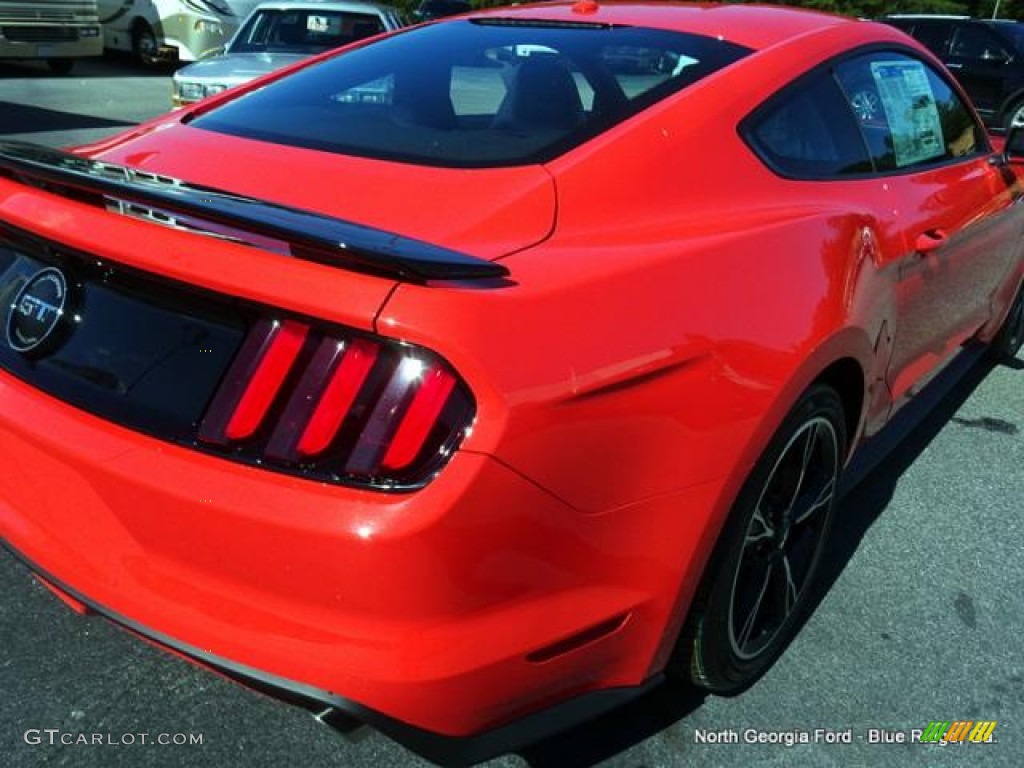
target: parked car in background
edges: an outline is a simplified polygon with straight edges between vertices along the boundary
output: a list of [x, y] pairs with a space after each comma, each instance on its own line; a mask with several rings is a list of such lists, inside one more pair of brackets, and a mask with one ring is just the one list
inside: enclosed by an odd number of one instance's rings
[[437, 18], [464, 13], [471, 11], [472, 7], [468, 0], [424, 0], [413, 13], [417, 21], [425, 21]]
[[249, 16], [223, 52], [187, 66], [174, 73], [172, 81], [172, 104], [179, 107], [240, 84], [306, 57], [405, 25], [399, 10], [393, 7], [359, 2], [324, 2], [317, 0], [286, 0], [282, 2], [261, 3]]
[[130, 52], [142, 63], [149, 65], [165, 62], [188, 62], [196, 60], [223, 46], [260, 0], [146, 0], [140, 3], [133, 0], [98, 0], [105, 49]]
[[54, 73], [63, 74], [70, 72], [76, 59], [102, 55], [103, 47], [96, 0], [50, 0], [44, 3], [0, 0], [0, 59], [43, 59]]
[[457, 750], [463, 764], [551, 733], [649, 691], [669, 674], [717, 694], [737, 694], [761, 678], [788, 645], [817, 601], [847, 465], [913, 403], [928, 405], [927, 383], [977, 352], [1018, 364], [1024, 328], [1024, 130], [1014, 129], [1000, 152], [948, 73], [917, 42], [890, 26], [778, 6], [639, 2], [555, 2], [500, 8], [424, 24], [314, 57], [73, 152], [0, 141], [0, 539], [70, 605], [90, 609], [190, 658], [310, 706], [326, 724], [356, 717], [433, 757]]
[[912, 35], [939, 57], [956, 78], [972, 100], [978, 113], [989, 127], [1005, 130], [1012, 124], [1024, 125], [1024, 24], [1015, 21], [980, 19], [967, 17], [906, 14], [886, 16], [881, 20]]

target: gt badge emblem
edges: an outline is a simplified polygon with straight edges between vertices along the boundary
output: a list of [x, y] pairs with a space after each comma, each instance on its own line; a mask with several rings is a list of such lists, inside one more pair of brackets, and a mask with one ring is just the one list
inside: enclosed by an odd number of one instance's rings
[[36, 349], [50, 337], [59, 324], [64, 312], [67, 296], [67, 282], [63, 272], [50, 266], [30, 277], [16, 294], [8, 309], [5, 326], [7, 344], [16, 351], [26, 353]]

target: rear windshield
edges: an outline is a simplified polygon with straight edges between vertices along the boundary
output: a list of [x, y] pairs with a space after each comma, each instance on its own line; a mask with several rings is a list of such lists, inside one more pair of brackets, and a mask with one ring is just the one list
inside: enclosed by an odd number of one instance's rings
[[232, 41], [229, 47], [229, 53], [280, 52], [314, 54], [383, 32], [384, 26], [379, 16], [326, 9], [262, 9], [251, 17]]
[[544, 162], [744, 56], [749, 50], [717, 39], [645, 28], [486, 19], [456, 21], [419, 27], [324, 61], [192, 119], [194, 127], [247, 138], [338, 153], [427, 165], [463, 167], [492, 167]]

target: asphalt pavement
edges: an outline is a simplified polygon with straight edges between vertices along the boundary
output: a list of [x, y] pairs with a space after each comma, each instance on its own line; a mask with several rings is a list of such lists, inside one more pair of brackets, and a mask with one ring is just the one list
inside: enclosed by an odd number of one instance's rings
[[[611, 768], [904, 766], [1024, 766], [1024, 401], [1024, 360], [1012, 366], [973, 365], [937, 400], [937, 407], [888, 453], [872, 452], [878, 463], [851, 489], [841, 507], [824, 596], [789, 650], [757, 685], [736, 698], [702, 697], [690, 689], [667, 686], [632, 705], [542, 744], [486, 764], [491, 768], [531, 765], [535, 768], [599, 765]], [[0, 766], [102, 766], [111, 768], [333, 766], [387, 768], [428, 764], [368, 728], [343, 737], [301, 710], [240, 686], [156, 648], [95, 616], [78, 616], [57, 600], [8, 554], [0, 557]], [[58, 146], [95, 140], [169, 108], [168, 71], [143, 71], [124, 59], [87, 63], [63, 79], [33, 65], [0, 65], [0, 135]], [[995, 720], [994, 743], [979, 745], [897, 743], [934, 720]]]

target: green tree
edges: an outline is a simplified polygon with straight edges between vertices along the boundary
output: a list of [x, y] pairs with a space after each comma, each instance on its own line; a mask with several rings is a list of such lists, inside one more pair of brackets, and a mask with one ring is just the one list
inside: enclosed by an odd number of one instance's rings
[[967, 2], [959, 2], [955, 0], [897, 0], [897, 2], [882, 2], [874, 0], [796, 0], [781, 4], [844, 14], [850, 16], [871, 18], [894, 13], [928, 13], [966, 15], [970, 13]]
[[999, 19], [1020, 19], [1024, 13], [1024, 0], [910, 0], [898, 0], [894, 2], [880, 2], [876, 0], [795, 0], [781, 4], [840, 13], [852, 16], [872, 18], [895, 13], [921, 13], [966, 15], [990, 19], [997, 10]]

